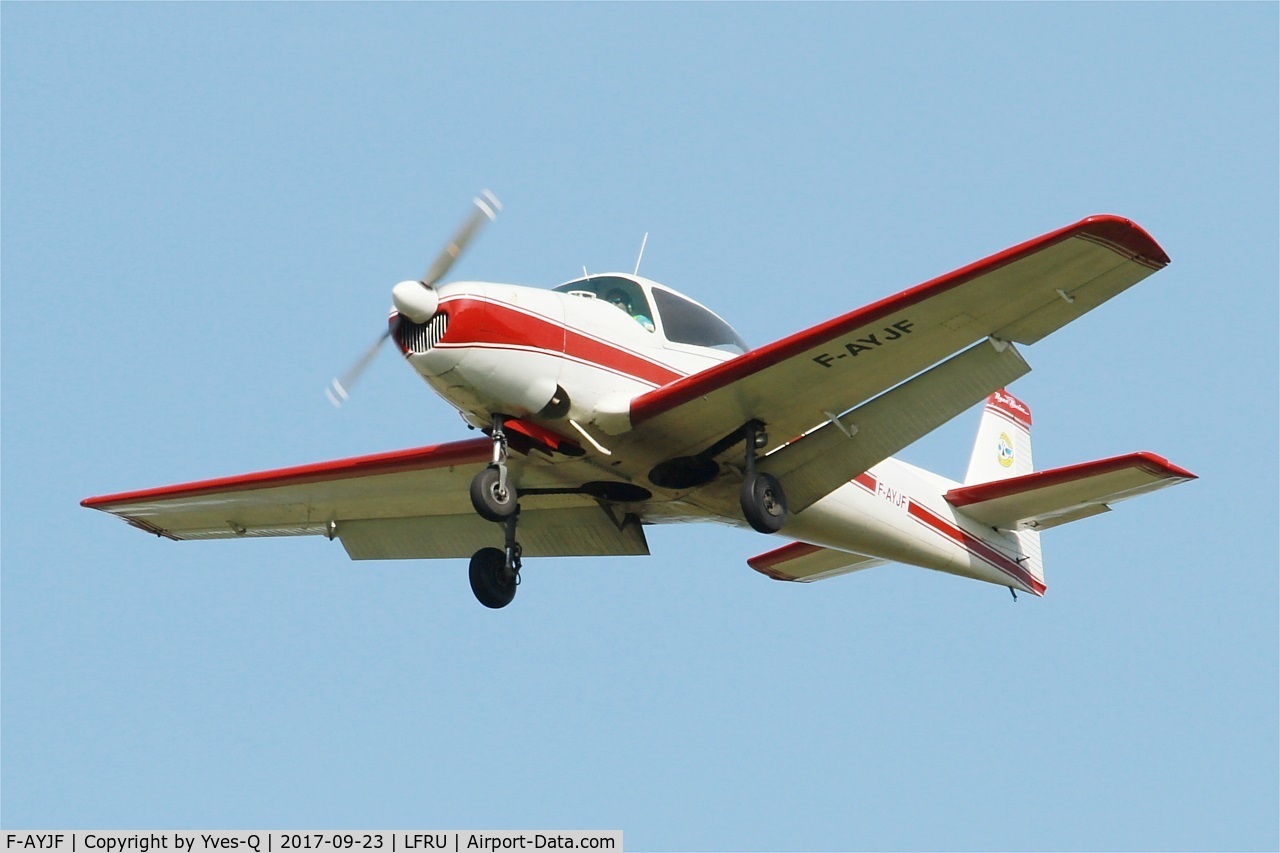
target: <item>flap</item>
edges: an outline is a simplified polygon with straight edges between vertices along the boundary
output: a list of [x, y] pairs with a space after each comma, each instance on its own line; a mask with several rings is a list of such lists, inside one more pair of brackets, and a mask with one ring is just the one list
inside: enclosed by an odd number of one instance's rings
[[1152, 453], [1140, 452], [1117, 457], [1048, 470], [992, 482], [956, 488], [944, 495], [947, 501], [966, 515], [988, 526], [1006, 529], [1044, 529], [1105, 512], [1110, 504], [1196, 478], [1193, 474]]
[[[344, 521], [335, 525], [337, 534], [352, 560], [415, 559], [468, 557], [483, 547], [504, 547], [503, 525], [486, 521], [471, 512], [463, 515]], [[519, 519], [519, 539], [524, 557], [648, 555], [649, 551], [642, 526], [634, 515], [624, 516], [620, 522], [601, 506], [550, 510], [522, 510]]]
[[785, 489], [790, 512], [801, 511], [859, 474], [918, 440], [1031, 369], [1011, 345], [983, 342], [902, 384], [866, 404], [775, 451], [759, 463], [761, 469], [778, 477]]

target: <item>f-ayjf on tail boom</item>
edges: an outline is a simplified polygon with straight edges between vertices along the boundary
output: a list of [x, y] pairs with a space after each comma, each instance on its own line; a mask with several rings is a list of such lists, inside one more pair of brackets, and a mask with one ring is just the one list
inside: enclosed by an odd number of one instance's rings
[[[486, 438], [85, 499], [82, 505], [116, 514], [140, 529], [173, 540], [315, 534], [340, 540], [352, 559], [470, 558], [471, 587], [481, 603], [497, 609], [512, 601], [524, 557], [648, 554], [646, 525], [702, 519], [730, 523], [797, 540], [748, 561], [774, 579], [811, 581], [895, 560], [1039, 594], [1046, 589], [1038, 535], [1045, 529], [1102, 512], [1118, 501], [1195, 477], [1149, 452], [1036, 473], [1031, 464], [1030, 409], [1003, 389], [1030, 369], [1014, 345], [1034, 343], [1163, 267], [1170, 259], [1134, 222], [1113, 216], [1090, 217], [763, 347], [750, 349], [722, 318], [670, 288], [634, 274], [612, 273], [580, 278], [550, 290], [478, 281], [442, 282], [461, 251], [501, 205], [488, 193], [421, 280], [396, 284], [389, 332], [411, 367]], [[985, 399], [986, 406], [964, 484], [894, 460], [893, 454]], [[367, 355], [329, 390], [339, 404], [369, 360]]]

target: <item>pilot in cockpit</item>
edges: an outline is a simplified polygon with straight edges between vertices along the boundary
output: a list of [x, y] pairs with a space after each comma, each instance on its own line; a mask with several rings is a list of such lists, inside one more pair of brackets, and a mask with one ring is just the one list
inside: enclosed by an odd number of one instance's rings
[[631, 298], [619, 288], [614, 288], [606, 295], [606, 301], [624, 311], [646, 329], [651, 332], [655, 331], [655, 326], [651, 319], [642, 312], [635, 312]]

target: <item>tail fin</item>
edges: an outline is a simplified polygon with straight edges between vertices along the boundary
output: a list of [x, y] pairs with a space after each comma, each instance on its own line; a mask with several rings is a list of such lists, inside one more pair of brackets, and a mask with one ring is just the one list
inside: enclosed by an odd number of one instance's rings
[[991, 394], [987, 399], [974, 446], [963, 482], [967, 485], [990, 482], [1031, 473], [1033, 469], [1030, 429], [1032, 421], [1029, 407], [1002, 389]]
[[[964, 479], [965, 486], [992, 482], [1029, 474], [1034, 471], [1030, 431], [1032, 422], [1030, 408], [1002, 388], [987, 398], [975, 443]], [[1044, 583], [1044, 570], [1038, 530], [1024, 529], [1008, 533], [1016, 540], [1018, 553], [1015, 558], [1038, 582]]]

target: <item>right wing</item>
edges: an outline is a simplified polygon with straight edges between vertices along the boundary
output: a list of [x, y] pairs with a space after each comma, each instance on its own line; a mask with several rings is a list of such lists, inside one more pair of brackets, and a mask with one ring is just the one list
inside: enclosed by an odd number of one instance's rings
[[[323, 535], [341, 540], [352, 559], [468, 557], [480, 548], [503, 543], [501, 527], [478, 517], [470, 504], [469, 491], [472, 478], [491, 458], [491, 440], [477, 439], [91, 498], [82, 501], [83, 506], [108, 512], [149, 533], [176, 540], [305, 535]], [[518, 472], [522, 489], [551, 489], [538, 500], [538, 509], [520, 512], [520, 540], [525, 556], [627, 555], [649, 553], [642, 528], [636, 516], [612, 512], [588, 495], [559, 493], [560, 488], [590, 485], [600, 474], [583, 461], [558, 456], [548, 459], [532, 454], [524, 458], [513, 454], [509, 464]]]
[[[1114, 216], [1093, 216], [872, 304], [641, 395], [630, 402], [630, 425], [645, 442], [673, 449], [672, 457], [701, 453], [753, 418], [766, 424], [773, 448], [878, 396], [915, 375], [992, 335], [1002, 342], [1033, 343], [1165, 266], [1170, 260], [1156, 242], [1134, 222]], [[985, 398], [986, 393], [975, 387], [972, 398], [960, 410]]]
[[945, 500], [966, 515], [988, 526], [1009, 530], [1024, 529], [1042, 530], [1109, 511], [1110, 504], [1196, 478], [1194, 474], [1152, 453], [1139, 452], [1113, 458], [1042, 471], [987, 483], [960, 487], [946, 493]]

